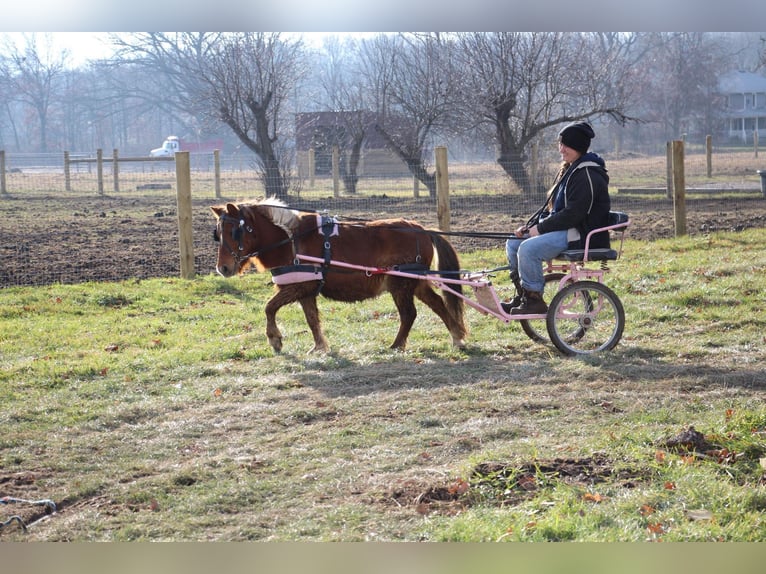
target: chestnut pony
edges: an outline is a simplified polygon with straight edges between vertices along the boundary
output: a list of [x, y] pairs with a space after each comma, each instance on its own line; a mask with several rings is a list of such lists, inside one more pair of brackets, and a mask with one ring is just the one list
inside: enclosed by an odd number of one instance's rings
[[[454, 346], [463, 347], [467, 332], [463, 316], [463, 300], [446, 289], [442, 298], [427, 280], [387, 274], [388, 269], [426, 271], [436, 257], [441, 272], [457, 272], [459, 268], [458, 256], [451, 244], [436, 232], [404, 219], [390, 219], [362, 222], [342, 222], [313, 213], [294, 210], [272, 197], [258, 202], [232, 203], [211, 207], [216, 219], [215, 239], [219, 242], [216, 271], [225, 277], [241, 274], [252, 264], [260, 271], [271, 270], [277, 293], [265, 305], [267, 339], [277, 353], [282, 349], [282, 335], [276, 323], [276, 315], [280, 308], [298, 300], [314, 339], [313, 351], [329, 351], [329, 346], [322, 329], [317, 304], [317, 295], [343, 302], [354, 302], [377, 297], [387, 290], [391, 295], [399, 314], [400, 326], [391, 348], [404, 349], [417, 314], [414, 297], [423, 302], [441, 318], [451, 335]], [[307, 264], [299, 260], [298, 255], [317, 257], [320, 261]], [[460, 285], [455, 285], [454, 290], [460, 293]], [[368, 269], [354, 269], [354, 265]]]

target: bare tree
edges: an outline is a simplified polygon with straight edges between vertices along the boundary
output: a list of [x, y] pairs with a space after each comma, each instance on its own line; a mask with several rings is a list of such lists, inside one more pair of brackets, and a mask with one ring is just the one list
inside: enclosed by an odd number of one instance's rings
[[451, 41], [438, 33], [382, 35], [370, 40], [362, 40], [361, 51], [362, 66], [369, 88], [374, 91], [377, 119], [376, 129], [390, 148], [406, 165], [411, 173], [426, 186], [431, 197], [436, 197], [436, 182], [435, 173], [429, 171], [426, 156], [428, 146], [435, 132], [446, 126], [455, 109], [455, 84], [451, 79], [453, 66]]
[[733, 53], [727, 50], [717, 35], [701, 32], [684, 32], [680, 33], [656, 33], [647, 35], [644, 39], [651, 51], [651, 58], [644, 63], [651, 69], [645, 75], [651, 87], [644, 101], [647, 119], [662, 125], [663, 135], [666, 140], [680, 137], [695, 127], [710, 133], [714, 119], [713, 105], [718, 86], [718, 80], [721, 73], [729, 70], [734, 61]]
[[116, 39], [122, 45], [121, 56], [158, 75], [158, 81], [168, 84], [175, 107], [189, 115], [220, 122], [227, 126], [247, 148], [255, 154], [267, 195], [286, 198], [290, 179], [285, 176], [289, 169], [288, 144], [280, 135], [289, 131], [290, 125], [287, 121], [289, 99], [307, 70], [302, 41], [286, 39], [277, 33], [178, 33], [174, 34], [144, 33]]
[[36, 34], [24, 35], [24, 46], [17, 46], [10, 38], [5, 39], [3, 48], [7, 55], [2, 59], [0, 73], [11, 98], [19, 101], [33, 110], [37, 119], [38, 137], [38, 149], [42, 152], [48, 152], [48, 143], [49, 115], [52, 102], [61, 88], [61, 80], [67, 67], [68, 53], [65, 49], [54, 53], [49, 35], [40, 39]]
[[245, 33], [225, 36], [207, 60], [203, 72], [208, 87], [205, 98], [210, 108], [216, 110], [220, 119], [234, 132], [243, 144], [255, 153], [261, 166], [267, 195], [284, 198], [288, 191], [288, 182], [285, 176], [288, 166], [283, 163], [285, 148], [279, 146], [278, 139], [282, 121], [286, 123], [288, 98], [293, 90], [306, 73], [306, 64], [302, 41], [283, 39], [280, 34]]
[[137, 71], [143, 81], [129, 81], [124, 90], [133, 97], [143, 99], [167, 117], [197, 133], [203, 131], [215, 118], [203, 97], [208, 87], [202, 72], [214, 48], [222, 39], [222, 33], [197, 32], [165, 33], [149, 32], [145, 33], [113, 34], [111, 38], [115, 48], [115, 55], [111, 62], [112, 66], [121, 68], [129, 66]]
[[321, 89], [320, 106], [334, 111], [336, 120], [332, 126], [323, 130], [327, 146], [338, 146], [341, 155], [340, 172], [346, 193], [355, 195], [359, 179], [358, 170], [361, 159], [361, 153], [369, 131], [374, 124], [371, 117], [369, 96], [355, 58], [357, 51], [357, 44], [352, 38], [342, 42], [336, 37], [331, 37], [325, 40], [320, 57], [320, 63], [315, 69]]
[[[528, 146], [551, 127], [568, 122], [606, 115], [623, 122], [629, 119], [624, 112], [627, 92], [615, 92], [614, 88], [625, 77], [626, 67], [620, 57], [624, 54], [624, 44], [613, 38], [607, 42], [595, 35], [555, 33], [524, 33], [502, 32], [498, 33], [458, 33], [462, 74], [464, 122], [488, 126], [494, 131], [498, 150], [497, 162], [522, 191], [530, 191], [530, 182], [525, 163]], [[598, 47], [598, 58], [594, 58], [594, 47]]]

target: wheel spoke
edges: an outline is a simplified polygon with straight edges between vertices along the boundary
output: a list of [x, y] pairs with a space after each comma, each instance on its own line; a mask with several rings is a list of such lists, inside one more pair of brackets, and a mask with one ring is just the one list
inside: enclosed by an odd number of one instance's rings
[[613, 291], [601, 283], [590, 281], [580, 281], [569, 285], [557, 293], [551, 302], [546, 322], [548, 333], [554, 345], [564, 353], [570, 355], [585, 354], [612, 349], [620, 340], [624, 327], [624, 310], [619, 299]]

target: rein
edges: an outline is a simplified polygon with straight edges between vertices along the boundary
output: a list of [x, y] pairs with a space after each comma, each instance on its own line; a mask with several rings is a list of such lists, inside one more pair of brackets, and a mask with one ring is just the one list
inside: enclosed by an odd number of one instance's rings
[[[292, 235], [283, 240], [267, 245], [258, 250], [243, 255], [243, 233], [254, 233], [252, 226], [248, 225], [244, 218], [237, 218], [224, 214], [220, 217], [214, 235], [230, 253], [238, 266], [243, 261], [292, 242], [295, 257], [292, 265], [286, 265], [272, 269], [272, 277], [299, 273], [301, 277], [305, 274], [320, 275], [316, 278], [320, 281], [318, 293], [322, 290], [326, 278], [326, 274], [332, 264], [330, 239], [335, 225], [338, 219], [363, 223], [372, 221], [367, 219], [344, 217], [330, 217], [322, 215], [319, 224], [315, 227], [296, 235]], [[305, 260], [304, 256], [297, 253], [297, 240], [301, 237], [317, 231], [325, 237], [323, 245], [323, 258], [314, 260], [319, 266], [301, 264], [301, 260]], [[424, 233], [448, 236], [468, 237], [498, 239], [505, 239], [509, 238], [509, 233], [489, 232], [451, 232], [426, 229], [415, 229], [408, 227], [394, 227], [394, 229], [416, 233]], [[232, 224], [232, 238], [237, 243], [236, 250], [222, 237], [223, 222], [228, 222]], [[284, 209], [292, 209], [306, 213], [320, 214], [318, 210], [292, 208], [285, 206]], [[372, 274], [383, 273], [389, 270], [379, 270]], [[397, 269], [397, 270], [412, 273], [415, 269], [406, 271]], [[371, 269], [363, 269], [369, 273]], [[421, 268], [417, 272], [424, 272]], [[270, 206], [279, 208], [283, 206]], [[303, 280], [316, 280], [312, 278]]]
[[[395, 227], [391, 229], [396, 229], [400, 231], [407, 231], [417, 233], [430, 233], [445, 236], [466, 237], [504, 240], [509, 238], [512, 233], [506, 232], [452, 232], [428, 229], [423, 230], [407, 228], [397, 228]], [[272, 208], [284, 209], [288, 209], [305, 213], [320, 214], [328, 212], [325, 210], [321, 211], [315, 209], [275, 205], [271, 205]], [[339, 220], [352, 222], [365, 223], [374, 221], [370, 219], [339, 215], [334, 217]]]

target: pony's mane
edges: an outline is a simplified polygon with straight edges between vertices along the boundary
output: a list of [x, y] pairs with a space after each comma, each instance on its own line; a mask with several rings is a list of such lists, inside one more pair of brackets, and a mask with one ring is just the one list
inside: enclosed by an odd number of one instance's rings
[[297, 231], [299, 223], [299, 213], [295, 210], [291, 209], [282, 201], [274, 197], [268, 197], [250, 206], [257, 209], [272, 221], [277, 226], [284, 230], [290, 237]]

